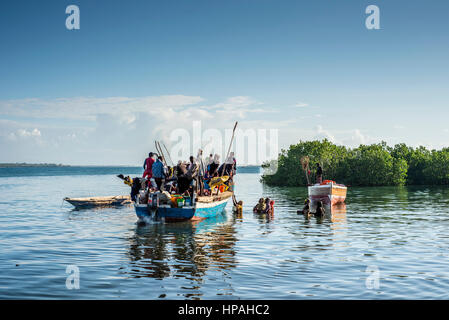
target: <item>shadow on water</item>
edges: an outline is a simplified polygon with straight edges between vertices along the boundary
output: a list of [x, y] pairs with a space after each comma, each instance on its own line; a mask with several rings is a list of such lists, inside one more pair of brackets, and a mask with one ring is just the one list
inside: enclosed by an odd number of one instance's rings
[[128, 257], [131, 265], [128, 275], [135, 278], [146, 277], [161, 279], [168, 277], [178, 278], [182, 277], [197, 282], [199, 287], [202, 282], [203, 277], [208, 270], [224, 271], [236, 267], [235, 252], [234, 248], [237, 241], [234, 228], [233, 221], [228, 219], [225, 211], [219, 216], [196, 222], [191, 221], [175, 223], [155, 223], [136, 227], [134, 235], [128, 239], [129, 243]]

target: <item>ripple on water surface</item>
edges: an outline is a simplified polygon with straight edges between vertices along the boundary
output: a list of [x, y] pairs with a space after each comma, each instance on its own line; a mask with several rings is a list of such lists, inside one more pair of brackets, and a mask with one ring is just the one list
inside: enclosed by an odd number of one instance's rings
[[[77, 175], [0, 177], [0, 298], [139, 299], [363, 299], [447, 299], [449, 290], [448, 227], [449, 193], [446, 188], [415, 187], [403, 188], [349, 188], [346, 207], [335, 210], [324, 219], [306, 218], [296, 214], [307, 194], [306, 188], [272, 188], [259, 184], [259, 174], [237, 174], [237, 198], [244, 201], [243, 217], [235, 217], [229, 210], [218, 217], [202, 221], [170, 224], [156, 223], [137, 227], [133, 207], [73, 211], [70, 205], [60, 203], [65, 196], [125, 195], [129, 190], [114, 177], [112, 168], [111, 175]], [[262, 195], [276, 200], [274, 216], [253, 215], [251, 208]], [[78, 266], [80, 271], [80, 290], [66, 289], [66, 268], [70, 265]], [[378, 288], [370, 286], [373, 274], [379, 277]]]

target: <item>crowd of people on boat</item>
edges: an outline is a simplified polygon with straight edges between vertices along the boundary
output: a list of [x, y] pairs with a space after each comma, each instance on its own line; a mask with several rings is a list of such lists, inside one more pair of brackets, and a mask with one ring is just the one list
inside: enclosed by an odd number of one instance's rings
[[191, 156], [188, 161], [180, 161], [175, 165], [169, 166], [166, 161], [163, 154], [159, 154], [152, 152], [149, 153], [143, 164], [144, 171], [142, 177], [131, 178], [119, 175], [131, 188], [131, 198], [134, 202], [142, 189], [150, 193], [157, 192], [192, 196], [195, 191], [198, 196], [206, 196], [232, 189], [233, 181], [233, 177], [236, 173], [237, 162], [232, 151], [222, 164], [220, 162], [220, 155], [211, 153], [207, 159], [203, 159], [202, 154], [202, 150], [199, 150], [197, 157]]
[[[233, 182], [233, 178], [236, 173], [237, 162], [232, 151], [222, 164], [220, 161], [220, 156], [211, 154], [204, 160], [200, 149], [196, 157], [190, 156], [188, 161], [180, 161], [174, 166], [169, 166], [166, 161], [163, 154], [159, 154], [150, 152], [144, 162], [143, 167], [144, 171], [142, 177], [136, 177], [132, 179], [128, 176], [119, 175], [131, 188], [131, 199], [137, 202], [137, 196], [144, 190], [147, 196], [152, 193], [160, 193], [166, 197], [169, 202], [171, 195], [177, 195], [193, 197], [194, 192], [199, 196], [207, 196], [220, 193], [228, 190], [232, 191]], [[258, 202], [253, 208], [253, 212], [257, 214], [265, 214], [272, 215], [274, 212], [274, 200], [268, 198], [260, 198]], [[318, 200], [316, 210], [311, 213], [310, 200], [308, 197], [304, 202], [304, 207], [296, 212], [308, 217], [312, 214], [316, 216], [324, 216], [325, 210], [323, 203]], [[316, 183], [322, 183], [322, 176], [323, 172], [319, 163], [316, 163]], [[242, 212], [243, 201], [237, 201], [233, 196], [234, 206], [234, 212]]]

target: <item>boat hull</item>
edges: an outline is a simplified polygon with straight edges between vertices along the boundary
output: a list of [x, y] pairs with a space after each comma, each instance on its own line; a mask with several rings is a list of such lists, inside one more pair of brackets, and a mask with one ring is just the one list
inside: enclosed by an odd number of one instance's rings
[[73, 205], [77, 209], [84, 209], [98, 207], [117, 206], [128, 205], [132, 203], [130, 196], [107, 196], [103, 197], [98, 197], [76, 198], [71, 198], [65, 197], [63, 200]]
[[153, 209], [145, 204], [134, 204], [137, 217], [142, 220], [152, 218], [163, 219], [167, 222], [171, 222], [184, 221], [194, 219], [204, 219], [217, 216], [218, 214], [222, 213], [225, 208], [230, 197], [230, 194], [222, 197], [218, 197], [215, 201], [203, 202], [198, 201], [195, 206], [186, 206], [181, 208], [171, 207], [168, 205], [162, 205], [157, 208], [157, 210]]
[[202, 218], [208, 218], [213, 217], [221, 213], [225, 208], [229, 199], [230, 198], [223, 200], [210, 204], [206, 203], [197, 203], [197, 207], [195, 213], [195, 217]]
[[347, 186], [339, 185], [331, 183], [331, 184], [308, 186], [309, 199], [314, 206], [318, 201], [322, 201], [325, 205], [333, 205], [342, 203], [346, 200]]

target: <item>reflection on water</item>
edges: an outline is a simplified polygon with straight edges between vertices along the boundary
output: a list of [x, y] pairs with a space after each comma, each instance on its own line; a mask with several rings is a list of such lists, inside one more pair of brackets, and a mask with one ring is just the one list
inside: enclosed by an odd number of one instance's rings
[[201, 221], [191, 221], [175, 223], [154, 223], [136, 227], [134, 236], [128, 239], [130, 245], [128, 254], [132, 264], [130, 275], [137, 277], [150, 277], [160, 279], [167, 277], [183, 277], [200, 282], [208, 269], [228, 270], [236, 266], [234, 247], [237, 240], [234, 229], [233, 222], [227, 220], [226, 211], [219, 216]]
[[331, 228], [335, 229], [339, 229], [346, 225], [346, 216], [347, 208], [346, 203], [341, 203], [330, 206], [326, 206], [326, 217], [327, 218], [332, 222], [331, 227]]

